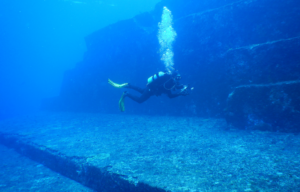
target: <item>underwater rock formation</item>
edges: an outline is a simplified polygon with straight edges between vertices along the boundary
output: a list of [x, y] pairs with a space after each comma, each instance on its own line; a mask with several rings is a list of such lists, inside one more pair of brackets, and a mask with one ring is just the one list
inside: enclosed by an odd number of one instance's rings
[[228, 123], [236, 127], [254, 130], [280, 131], [285, 132], [300, 132], [300, 97], [299, 93], [300, 87], [300, 81], [288, 81], [272, 84], [258, 84], [242, 86], [237, 87], [228, 97], [228, 101], [226, 118]]
[[[158, 25], [164, 5], [172, 11], [174, 24], [173, 26], [177, 33], [176, 41], [173, 45], [174, 57], [174, 67], [180, 71], [183, 83], [191, 83], [195, 88], [191, 95], [170, 100], [164, 97], [154, 98], [140, 105], [128, 100], [126, 102], [126, 109], [128, 113], [167, 115], [196, 115], [204, 117], [228, 117], [231, 124], [239, 126], [241, 121], [243, 121], [241, 128], [245, 128], [247, 122], [229, 114], [236, 114], [234, 106], [250, 104], [242, 91], [246, 91], [254, 95], [259, 90], [264, 89], [271, 94], [270, 87], [247, 87], [247, 85], [257, 84], [261, 85], [272, 84], [272, 89], [282, 82], [299, 80], [300, 74], [300, 27], [299, 23], [300, 15], [300, 7], [297, 0], [260, 0], [243, 0], [239, 1], [229, 0], [206, 0], [202, 1], [194, 0], [162, 0], [152, 12], [141, 14], [131, 19], [118, 22], [93, 33], [86, 38], [87, 51], [82, 61], [73, 70], [66, 71], [60, 97], [45, 101], [43, 108], [58, 110], [72, 110], [94, 112], [118, 112], [118, 101], [122, 92], [109, 87], [107, 81], [108, 77], [119, 83], [130, 82], [139, 86], [145, 86], [147, 78], [160, 70], [164, 70], [159, 53], [159, 44], [157, 39]], [[245, 110], [243, 116], [254, 116], [258, 119], [273, 118], [266, 112], [260, 113], [254, 100], [249, 107], [249, 115]], [[289, 130], [289, 123], [275, 124], [268, 121], [271, 126], [270, 130]], [[265, 101], [268, 106], [271, 101], [262, 99], [257, 95], [258, 101]], [[234, 94], [227, 104], [227, 97], [233, 90]], [[285, 111], [278, 113], [274, 112], [272, 117], [276, 118], [278, 114], [282, 115]], [[296, 96], [298, 91], [294, 93], [290, 90], [289, 94]], [[291, 117], [285, 121], [295, 121]], [[286, 113], [284, 117], [289, 117], [290, 113]], [[278, 89], [284, 89], [281, 84]], [[270, 97], [269, 94], [260, 97]]]

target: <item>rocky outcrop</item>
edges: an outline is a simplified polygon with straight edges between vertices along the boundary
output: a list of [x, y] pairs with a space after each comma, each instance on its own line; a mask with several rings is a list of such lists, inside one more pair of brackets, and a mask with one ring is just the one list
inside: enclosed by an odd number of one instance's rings
[[271, 84], [256, 84], [236, 87], [234, 91], [229, 95], [228, 100], [226, 120], [229, 124], [239, 128], [264, 130], [271, 131], [294, 132], [300, 132], [300, 96], [299, 92], [300, 88], [300, 81], [289, 81], [287, 82], [283, 82]]

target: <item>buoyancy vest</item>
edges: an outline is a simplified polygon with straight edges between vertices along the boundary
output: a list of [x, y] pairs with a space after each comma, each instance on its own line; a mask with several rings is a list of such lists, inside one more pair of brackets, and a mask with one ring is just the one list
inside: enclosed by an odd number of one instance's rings
[[170, 90], [174, 88], [176, 83], [174, 83], [174, 81], [171, 76], [171, 75], [168, 74], [163, 72], [159, 72], [148, 78], [148, 82], [147, 87], [149, 88], [153, 91], [158, 93], [160, 88], [167, 90]]

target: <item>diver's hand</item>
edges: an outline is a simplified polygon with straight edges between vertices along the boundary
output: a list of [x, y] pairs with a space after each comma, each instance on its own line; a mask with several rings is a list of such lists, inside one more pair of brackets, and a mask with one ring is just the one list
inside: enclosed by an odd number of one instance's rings
[[188, 89], [189, 89], [189, 85], [183, 85], [183, 87], [180, 92], [180, 95], [185, 96], [189, 94]]
[[190, 87], [190, 85], [185, 85], [184, 88], [181, 89], [180, 95], [185, 96], [189, 95], [194, 88], [195, 87]]
[[182, 96], [186, 96], [190, 94], [191, 93], [185, 92], [181, 93]]
[[189, 95], [189, 91], [188, 93], [187, 89], [185, 89], [179, 93], [181, 94], [179, 95], [185, 96]]

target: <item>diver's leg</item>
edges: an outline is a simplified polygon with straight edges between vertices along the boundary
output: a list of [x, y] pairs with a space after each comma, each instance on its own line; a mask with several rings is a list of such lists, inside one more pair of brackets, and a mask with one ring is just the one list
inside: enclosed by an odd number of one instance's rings
[[145, 88], [141, 88], [133, 85], [130, 83], [127, 84], [129, 85], [124, 88], [127, 88], [132, 89], [139, 92], [139, 93], [143, 94], [145, 92]]
[[138, 97], [129, 93], [126, 93], [126, 97], [128, 97], [135, 101], [139, 103], [142, 103], [147, 100], [152, 96], [151, 92], [147, 89], [145, 89], [145, 90], [140, 97]]
[[129, 88], [139, 92], [139, 93], [143, 94], [143, 93], [145, 89], [132, 85], [128, 83], [120, 84], [115, 83], [109, 79], [108, 78], [108, 83], [114, 87], [117, 88]]

